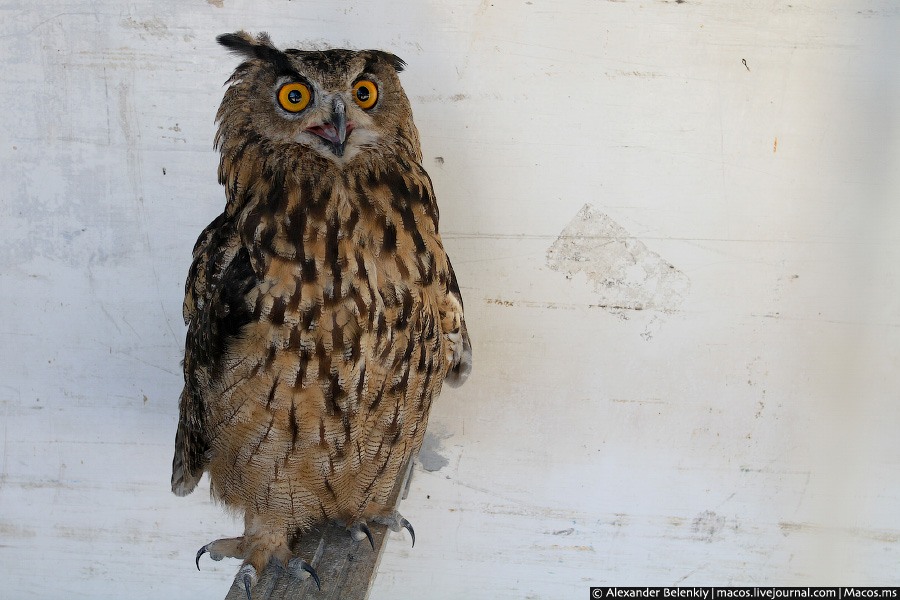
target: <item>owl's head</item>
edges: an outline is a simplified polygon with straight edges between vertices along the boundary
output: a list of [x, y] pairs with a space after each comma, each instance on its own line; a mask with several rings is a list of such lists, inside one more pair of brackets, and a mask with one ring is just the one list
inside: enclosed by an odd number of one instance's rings
[[406, 63], [392, 53], [376, 50], [355, 51], [342, 49], [306, 51], [293, 49], [281, 50], [275, 47], [265, 32], [254, 38], [244, 31], [218, 36], [219, 43], [247, 59], [235, 70], [217, 115], [219, 126], [216, 142], [218, 147], [236, 142], [235, 137], [256, 139], [289, 151], [310, 149], [319, 155], [339, 164], [346, 164], [368, 151], [404, 150], [416, 159], [421, 155], [408, 99], [397, 76]]

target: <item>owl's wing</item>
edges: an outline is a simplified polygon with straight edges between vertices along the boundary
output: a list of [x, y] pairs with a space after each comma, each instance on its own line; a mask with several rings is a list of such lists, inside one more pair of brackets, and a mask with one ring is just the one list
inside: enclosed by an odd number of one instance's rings
[[448, 256], [449, 277], [447, 295], [442, 312], [442, 324], [445, 334], [451, 342], [452, 354], [450, 358], [450, 368], [444, 380], [452, 387], [458, 387], [463, 384], [470, 374], [472, 367], [472, 349], [465, 321], [463, 302], [454, 270]]
[[197, 484], [208, 462], [209, 441], [205, 424], [206, 406], [205, 393], [211, 381], [217, 377], [229, 339], [237, 335], [242, 326], [252, 319], [244, 298], [257, 281], [247, 249], [242, 246], [229, 218], [224, 214], [213, 221], [201, 234], [194, 248], [193, 261], [188, 274], [183, 311], [188, 330], [185, 346], [184, 371], [185, 385], [181, 395], [171, 484], [173, 492], [180, 496], [190, 493]]

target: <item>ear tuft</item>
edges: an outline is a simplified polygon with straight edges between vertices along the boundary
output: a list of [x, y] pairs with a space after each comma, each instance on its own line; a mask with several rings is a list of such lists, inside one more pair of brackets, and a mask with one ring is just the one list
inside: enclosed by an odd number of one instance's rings
[[249, 58], [256, 58], [256, 49], [257, 43], [250, 34], [244, 31], [237, 31], [237, 32], [219, 35], [216, 39], [218, 43], [227, 48], [231, 51], [245, 56]]
[[216, 39], [223, 46], [235, 53], [250, 59], [259, 59], [270, 63], [275, 69], [277, 75], [295, 75], [295, 71], [288, 57], [280, 50], [274, 47], [268, 34], [264, 32], [259, 33], [255, 39], [247, 31], [239, 31], [232, 33], [219, 35]]
[[372, 50], [370, 52], [391, 65], [396, 70], [397, 74], [403, 71], [407, 63], [399, 57], [389, 52], [378, 50]]
[[390, 52], [385, 52], [385, 57], [391, 64], [398, 73], [402, 71], [406, 66], [406, 61], [401, 58], [395, 54], [391, 54]]
[[407, 64], [404, 60], [399, 57], [395, 55], [391, 54], [393, 60], [392, 64], [398, 73], [403, 71]]

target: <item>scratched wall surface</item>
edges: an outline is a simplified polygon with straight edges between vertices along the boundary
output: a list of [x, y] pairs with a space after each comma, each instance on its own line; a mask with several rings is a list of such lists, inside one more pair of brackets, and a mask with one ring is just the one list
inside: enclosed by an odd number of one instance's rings
[[182, 286], [195, 236], [224, 204], [215, 180], [214, 113], [235, 60], [214, 44], [214, 35], [240, 28], [269, 31], [278, 43], [384, 48], [409, 61], [404, 78], [442, 209], [442, 231], [462, 285], [477, 362], [466, 387], [446, 391], [435, 407], [428, 441], [402, 512], [416, 525], [418, 544], [393, 533], [372, 598], [582, 598], [590, 584], [900, 584], [900, 402], [900, 150], [898, 73], [900, 10], [895, 2], [822, 0], [715, 2], [704, 0], [433, 0], [407, 3], [346, 1], [0, 1], [0, 431], [0, 596], [12, 598], [223, 598], [237, 565], [233, 560], [193, 567], [195, 548], [214, 538], [238, 533], [240, 524], [208, 501], [208, 483], [187, 499], [171, 495], [168, 482], [180, 380]]

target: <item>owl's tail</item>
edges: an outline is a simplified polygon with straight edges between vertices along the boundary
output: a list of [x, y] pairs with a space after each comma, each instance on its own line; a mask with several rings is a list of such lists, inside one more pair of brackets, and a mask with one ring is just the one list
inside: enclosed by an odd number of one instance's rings
[[175, 449], [172, 466], [171, 489], [178, 496], [185, 496], [191, 493], [197, 485], [202, 475], [204, 468], [205, 445], [202, 440], [201, 427], [197, 424], [191, 425], [191, 411], [185, 410], [193, 404], [185, 402], [185, 395], [190, 393], [186, 386], [182, 394], [180, 416], [175, 441]]

